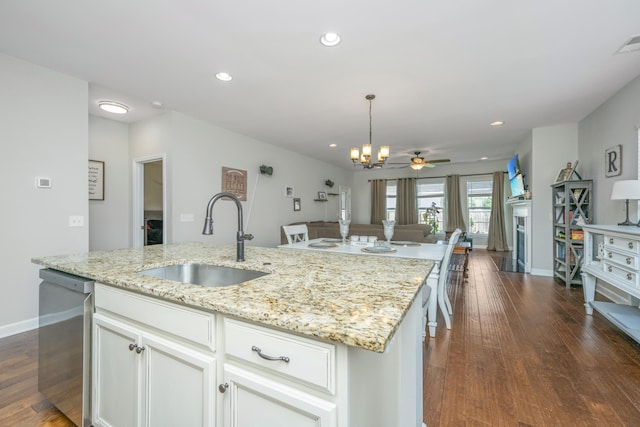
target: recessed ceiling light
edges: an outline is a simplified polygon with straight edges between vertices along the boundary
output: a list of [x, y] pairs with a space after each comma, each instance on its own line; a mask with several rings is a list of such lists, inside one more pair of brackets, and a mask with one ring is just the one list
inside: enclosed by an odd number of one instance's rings
[[224, 72], [220, 72], [216, 74], [216, 78], [222, 81], [230, 81], [234, 78], [228, 73]]
[[480, 160], [486, 160], [489, 158], [485, 156], [486, 157], [481, 157]]
[[501, 126], [505, 124], [505, 122], [503, 121], [494, 121], [489, 124], [492, 126]]
[[155, 108], [159, 108], [158, 109], [163, 107], [163, 103], [160, 101], [153, 101], [149, 104]]
[[333, 143], [329, 144], [330, 149], [331, 148], [333, 148], [337, 147], [337, 144], [336, 143]]
[[105, 111], [116, 114], [126, 114], [130, 108], [123, 104], [115, 102], [109, 101], [99, 101], [98, 104], [99, 108]]
[[330, 32], [323, 34], [320, 39], [321, 44], [322, 44], [329, 47], [335, 46], [339, 44], [341, 40], [340, 36], [336, 33]]

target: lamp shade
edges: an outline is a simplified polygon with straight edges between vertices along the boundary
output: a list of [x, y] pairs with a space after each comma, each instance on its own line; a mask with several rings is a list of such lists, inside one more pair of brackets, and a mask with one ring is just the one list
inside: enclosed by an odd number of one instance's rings
[[614, 182], [612, 191], [611, 196], [611, 200], [640, 200], [640, 180], [620, 180], [615, 182]]

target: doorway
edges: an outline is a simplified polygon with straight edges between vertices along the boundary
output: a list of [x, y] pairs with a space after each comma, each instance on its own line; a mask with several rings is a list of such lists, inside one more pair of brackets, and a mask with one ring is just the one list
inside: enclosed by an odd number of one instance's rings
[[139, 247], [167, 243], [168, 239], [166, 200], [166, 167], [165, 154], [134, 159], [133, 241], [133, 247]]

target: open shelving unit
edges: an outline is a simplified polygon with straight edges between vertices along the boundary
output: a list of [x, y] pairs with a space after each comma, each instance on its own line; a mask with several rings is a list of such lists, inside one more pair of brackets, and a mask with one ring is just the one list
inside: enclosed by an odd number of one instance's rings
[[584, 233], [581, 226], [576, 223], [580, 217], [587, 223], [593, 221], [593, 180], [575, 180], [556, 183], [552, 185], [553, 210], [553, 263], [554, 277], [563, 281], [568, 289], [572, 285], [582, 285], [582, 280], [580, 269], [584, 254]]

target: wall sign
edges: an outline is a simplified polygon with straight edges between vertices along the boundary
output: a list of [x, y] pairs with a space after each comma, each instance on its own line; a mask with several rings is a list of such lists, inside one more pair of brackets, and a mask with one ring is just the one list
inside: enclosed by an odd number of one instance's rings
[[222, 192], [228, 192], [233, 194], [241, 201], [247, 201], [247, 171], [226, 167], [222, 167]]
[[622, 157], [621, 149], [621, 145], [616, 145], [605, 150], [605, 177], [611, 177], [621, 175]]
[[89, 160], [88, 165], [88, 182], [89, 200], [104, 200], [104, 162], [102, 161]]

